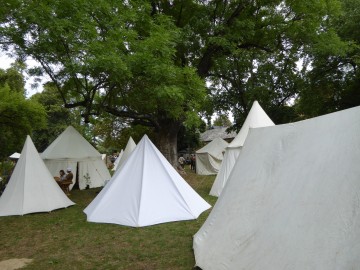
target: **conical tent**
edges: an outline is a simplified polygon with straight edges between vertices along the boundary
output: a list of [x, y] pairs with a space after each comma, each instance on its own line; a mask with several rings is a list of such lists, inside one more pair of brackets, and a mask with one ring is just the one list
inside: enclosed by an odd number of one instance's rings
[[359, 269], [360, 261], [360, 201], [359, 197], [360, 185], [360, 107], [350, 109], [295, 123], [270, 127], [251, 129], [248, 137], [225, 187], [205, 223], [194, 237], [194, 248], [196, 263], [202, 270], [219, 269], [229, 269], [268, 270], [289, 269], [294, 270], [313, 269], [320, 270]]
[[224, 157], [218, 174], [217, 175], [212, 187], [210, 191], [210, 195], [219, 196], [226, 183], [229, 176], [233, 168], [237, 158], [244, 144], [250, 128], [265, 127], [274, 125], [273, 121], [272, 121], [262, 108], [256, 100], [254, 102], [242, 127], [237, 135], [230, 144], [226, 147]]
[[[61, 169], [71, 168], [75, 177], [77, 171], [78, 176], [79, 188], [84, 190], [88, 184], [91, 188], [103, 186], [106, 180], [110, 179], [111, 176], [105, 164], [102, 160], [101, 155], [76, 129], [70, 126], [55, 139], [41, 155], [45, 163], [52, 175], [57, 176]], [[73, 185], [69, 186], [72, 188]]]
[[0, 198], [0, 216], [21, 215], [38, 212], [47, 212], [61, 208], [65, 208], [74, 204], [64, 193], [60, 188], [48, 170], [43, 161], [40, 157], [29, 135], [27, 137], [21, 155], [14, 169], [13, 173], [5, 190]]
[[198, 195], [177, 172], [166, 159], [145, 135], [120, 170], [117, 170], [110, 181], [87, 207], [84, 211], [87, 216], [87, 220], [91, 222], [112, 223], [135, 227], [149, 226], [155, 224], [174, 221], [195, 219], [204, 211], [212, 207]]
[[220, 138], [216, 138], [202, 148], [196, 151], [196, 173], [202, 175], [212, 175], [217, 174], [221, 166], [225, 149], [229, 145], [226, 141]]
[[130, 135], [130, 137], [128, 141], [124, 151], [118, 163], [117, 168], [118, 169], [122, 168], [121, 167], [125, 162], [131, 154], [136, 147], [136, 145], [134, 141]]

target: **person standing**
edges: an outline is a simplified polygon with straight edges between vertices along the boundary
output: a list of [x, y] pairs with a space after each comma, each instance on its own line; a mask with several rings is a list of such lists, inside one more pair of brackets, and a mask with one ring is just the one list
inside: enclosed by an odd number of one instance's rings
[[71, 181], [72, 183], [73, 177], [72, 169], [70, 167], [68, 168], [67, 169], [67, 173], [65, 179], [67, 181]]
[[185, 164], [185, 160], [182, 154], [181, 154], [178, 160], [179, 163], [184, 170]]

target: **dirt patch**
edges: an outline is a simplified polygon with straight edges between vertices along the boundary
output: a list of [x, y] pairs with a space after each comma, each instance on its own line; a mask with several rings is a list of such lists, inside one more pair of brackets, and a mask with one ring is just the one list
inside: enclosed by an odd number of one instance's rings
[[12, 270], [19, 269], [25, 266], [29, 263], [33, 261], [32, 259], [22, 258], [19, 259], [15, 258], [14, 259], [4, 260], [5, 261], [0, 261], [0, 269], [3, 270]]

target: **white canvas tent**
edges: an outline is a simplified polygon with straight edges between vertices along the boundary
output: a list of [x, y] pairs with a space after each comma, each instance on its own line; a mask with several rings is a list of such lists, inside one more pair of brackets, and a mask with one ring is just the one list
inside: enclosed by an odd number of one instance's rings
[[21, 154], [16, 152], [14, 153], [8, 157], [11, 159], [19, 159]]
[[145, 135], [120, 170], [117, 170], [110, 181], [87, 207], [84, 211], [87, 216], [87, 220], [91, 222], [112, 223], [135, 227], [149, 226], [155, 224], [174, 221], [195, 219], [204, 211], [211, 207], [193, 190]]
[[216, 138], [202, 148], [196, 151], [196, 173], [202, 175], [210, 175], [217, 174], [221, 166], [221, 163], [223, 159], [223, 154], [228, 144], [226, 141], [220, 138]]
[[[53, 141], [41, 155], [44, 161], [52, 175], [55, 176], [59, 174], [59, 170], [63, 169], [65, 170], [69, 167], [71, 168], [74, 175], [74, 185], [76, 173], [78, 174], [79, 189], [84, 189], [88, 184], [91, 188], [103, 186], [106, 180], [111, 178], [110, 174], [105, 164], [102, 160], [102, 156], [76, 129], [70, 126]], [[72, 188], [73, 184], [69, 187]]]
[[120, 169], [121, 167], [125, 162], [131, 154], [136, 147], [136, 145], [134, 141], [130, 135], [130, 137], [128, 141], [124, 151], [123, 152], [119, 161], [118, 162], [117, 169]]
[[212, 187], [210, 191], [210, 195], [216, 196], [220, 195], [232, 170], [238, 156], [244, 144], [250, 128], [265, 127], [274, 125], [273, 121], [272, 121], [262, 108], [256, 100], [254, 102], [242, 127], [237, 135], [230, 144], [226, 147], [224, 157], [218, 174], [217, 175]]
[[0, 198], [0, 216], [21, 215], [38, 212], [47, 212], [61, 208], [65, 208], [74, 204], [64, 193], [58, 185], [48, 170], [43, 161], [40, 157], [30, 137], [28, 135], [22, 150], [21, 155], [14, 169], [13, 173], [5, 190]]
[[301, 270], [305, 269], [328, 270], [339, 270], [358, 269], [360, 264], [360, 165], [360, 107], [350, 109], [296, 123], [263, 128], [251, 129], [248, 137], [225, 187], [205, 223], [194, 237], [194, 249], [197, 266], [204, 270], [219, 269], [276, 270], [282, 269]]

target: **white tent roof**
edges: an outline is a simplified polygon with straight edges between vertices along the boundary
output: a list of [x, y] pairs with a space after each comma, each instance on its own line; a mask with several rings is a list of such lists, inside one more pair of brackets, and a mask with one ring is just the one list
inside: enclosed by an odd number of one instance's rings
[[273, 126], [274, 124], [272, 120], [270, 118], [262, 108], [258, 102], [259, 101], [254, 101], [254, 102], [251, 108], [245, 121], [236, 137], [233, 140], [228, 146], [229, 148], [234, 147], [239, 147], [243, 146], [250, 128], [264, 127], [269, 126]]
[[76, 159], [76, 160], [96, 157], [101, 159], [101, 155], [73, 126], [68, 126], [47, 148], [40, 156], [44, 159]]
[[13, 154], [8, 157], [14, 159], [19, 159], [21, 154], [16, 152], [14, 153]]
[[360, 107], [350, 109], [296, 123], [271, 127], [252, 129], [240, 154], [226, 186], [205, 223], [194, 237], [194, 248], [196, 264], [204, 270], [216, 269], [228, 269], [269, 270], [288, 269], [295, 270], [312, 269], [321, 270], [358, 269], [360, 264], [360, 201], [359, 197], [360, 185]]
[[145, 135], [120, 170], [117, 170], [110, 181], [84, 211], [87, 216], [87, 220], [91, 222], [110, 223], [136, 227], [146, 226], [160, 223], [183, 220], [196, 219], [200, 214], [211, 206], [200, 197], [175, 170], [172, 166]]
[[242, 127], [237, 135], [234, 139], [228, 146], [225, 151], [224, 158], [221, 165], [220, 169], [217, 175], [213, 185], [210, 191], [210, 195], [219, 196], [226, 183], [238, 156], [245, 141], [250, 128], [254, 128], [270, 126], [274, 125], [273, 121], [272, 121], [262, 108], [256, 100], [254, 102]]
[[223, 156], [223, 152], [228, 145], [228, 143], [224, 140], [220, 138], [215, 138], [215, 139], [200, 149], [196, 151], [196, 154], [208, 153], [209, 154], [215, 158], [222, 160]]
[[212, 141], [196, 152], [196, 173], [202, 175], [208, 175], [217, 174], [221, 166], [221, 163], [223, 159], [223, 154], [228, 144], [226, 141], [220, 138], [217, 138]]
[[118, 160], [117, 169], [118, 169], [122, 166], [131, 154], [135, 148], [136, 146], [135, 142], [134, 141], [130, 135], [130, 137], [128, 141], [124, 151], [123, 152], [119, 161]]
[[48, 170], [43, 161], [40, 157], [29, 135], [27, 137], [22, 152], [7, 186], [4, 192], [0, 198], [0, 216], [21, 215], [37, 212], [48, 212], [60, 208], [64, 208], [74, 204], [64, 193], [60, 188]]

